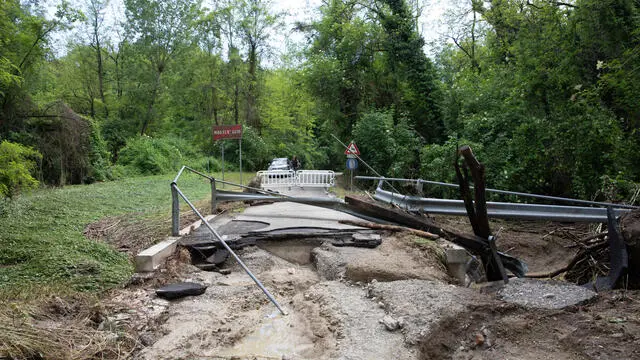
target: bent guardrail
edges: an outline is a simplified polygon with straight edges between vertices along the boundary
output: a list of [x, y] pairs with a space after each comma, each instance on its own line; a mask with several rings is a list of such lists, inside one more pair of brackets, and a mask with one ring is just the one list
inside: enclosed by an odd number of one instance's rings
[[[565, 222], [607, 222], [607, 208], [570, 206], [493, 202], [487, 202], [487, 213], [489, 218], [515, 219], [522, 220], [543, 220]], [[427, 198], [397, 194], [384, 190], [378, 187], [374, 195], [374, 199], [396, 205], [408, 210], [420, 210], [426, 213], [447, 215], [466, 216], [467, 212], [463, 200], [455, 200], [431, 198]], [[619, 216], [630, 211], [629, 209], [615, 209], [615, 215]]]

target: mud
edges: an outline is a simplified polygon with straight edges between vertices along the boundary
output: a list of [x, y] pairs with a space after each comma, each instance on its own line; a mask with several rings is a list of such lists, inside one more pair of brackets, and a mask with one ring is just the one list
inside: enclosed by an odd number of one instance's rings
[[393, 237], [387, 237], [380, 246], [374, 249], [366, 249], [347, 247], [335, 247], [327, 245], [312, 250], [312, 256], [320, 276], [328, 280], [345, 279], [357, 282], [369, 282], [373, 280], [384, 281], [391, 281], [409, 279], [417, 279], [450, 281], [442, 256], [435, 251], [418, 251], [415, 238], [409, 236], [401, 238]]
[[[197, 282], [209, 286], [204, 295], [171, 302], [155, 299], [152, 288], [159, 284], [152, 281], [143, 286], [124, 290], [119, 298], [126, 303], [127, 295], [138, 300], [138, 308], [130, 312], [146, 346], [135, 356], [140, 359], [494, 359], [625, 359], [640, 358], [640, 305], [638, 293], [616, 293], [618, 297], [599, 296], [585, 305], [565, 307], [559, 310], [533, 310], [499, 300], [495, 293], [452, 285], [442, 263], [442, 254], [430, 244], [422, 244], [406, 234], [396, 237], [386, 234], [381, 246], [375, 249], [346, 248], [297, 240], [259, 244], [242, 249], [238, 254], [289, 314], [281, 315], [236, 263], [230, 258], [224, 266], [232, 271], [229, 275], [201, 271], [187, 264], [180, 264], [178, 273], [168, 269], [161, 274], [175, 274], [165, 279]], [[553, 251], [554, 245], [544, 238], [549, 247], [526, 247], [521, 244], [536, 236], [540, 238], [557, 227], [545, 225], [534, 237], [533, 229], [526, 236], [506, 238], [506, 234], [522, 234], [525, 229], [503, 231], [503, 243], [532, 256], [541, 256], [537, 251]]]

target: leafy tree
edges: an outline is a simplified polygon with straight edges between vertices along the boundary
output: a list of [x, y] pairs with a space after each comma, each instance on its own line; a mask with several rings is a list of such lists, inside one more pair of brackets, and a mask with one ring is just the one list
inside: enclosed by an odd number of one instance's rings
[[415, 30], [416, 26], [405, 0], [382, 0], [383, 4], [388, 7], [390, 11], [378, 11], [381, 23], [386, 33], [385, 47], [388, 52], [388, 60], [390, 71], [394, 72], [400, 79], [406, 81], [407, 85], [401, 106], [406, 107], [410, 114], [410, 119], [417, 132], [429, 142], [435, 142], [440, 140], [443, 134], [443, 124], [440, 106], [441, 96], [435, 68], [423, 51], [424, 40]]
[[42, 155], [31, 148], [15, 143], [10, 142], [5, 140], [0, 143], [0, 195], [6, 198], [12, 198], [24, 190], [32, 189], [37, 187], [39, 183], [32, 175], [36, 168], [37, 162], [41, 159]]
[[126, 0], [125, 3], [127, 20], [129, 28], [136, 38], [138, 47], [148, 62], [148, 66], [154, 75], [149, 88], [150, 94], [145, 114], [140, 129], [141, 136], [146, 133], [154, 115], [153, 110], [161, 91], [161, 79], [170, 62], [191, 40], [192, 28], [199, 11], [200, 1], [176, 0], [161, 1], [153, 0]]
[[257, 71], [261, 57], [268, 49], [268, 39], [273, 32], [276, 32], [281, 25], [279, 23], [280, 14], [272, 14], [269, 10], [273, 5], [270, 0], [240, 0], [236, 5], [239, 9], [239, 15], [241, 19], [239, 26], [242, 34], [242, 40], [247, 49], [248, 75], [248, 83], [246, 101], [246, 124], [251, 126], [260, 131], [261, 127], [257, 109], [258, 85], [258, 80]]

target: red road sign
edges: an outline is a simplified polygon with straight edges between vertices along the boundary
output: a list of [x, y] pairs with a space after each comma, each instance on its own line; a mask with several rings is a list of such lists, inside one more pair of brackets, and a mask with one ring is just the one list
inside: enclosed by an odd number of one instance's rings
[[354, 142], [350, 142], [347, 148], [344, 153], [346, 154], [344, 155], [360, 155], [360, 151], [359, 150]]
[[238, 125], [231, 125], [213, 126], [212, 130], [213, 136], [214, 141], [218, 140], [227, 139], [242, 139], [242, 125], [240, 124]]

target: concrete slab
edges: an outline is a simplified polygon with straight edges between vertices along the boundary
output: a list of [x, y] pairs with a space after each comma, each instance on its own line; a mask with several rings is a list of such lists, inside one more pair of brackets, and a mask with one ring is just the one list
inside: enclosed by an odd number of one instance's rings
[[[236, 217], [235, 220], [245, 221], [262, 222], [267, 223], [270, 225], [260, 230], [269, 231], [279, 229], [301, 227], [312, 228], [339, 229], [360, 229], [360, 227], [337, 223], [341, 220], [345, 220], [360, 221], [361, 219], [344, 213], [333, 210], [309, 205], [287, 202], [271, 204], [247, 208], [244, 212]], [[305, 193], [306, 197], [310, 193]]]
[[168, 257], [175, 251], [179, 237], [169, 237], [169, 238], [146, 249], [139, 253], [135, 258], [135, 266], [136, 272], [149, 272], [153, 271]]

